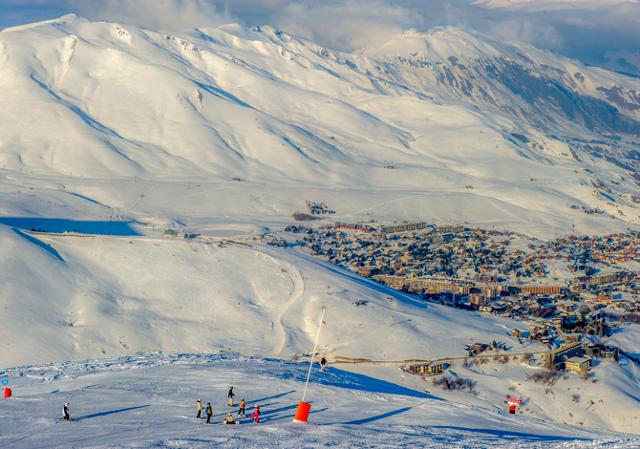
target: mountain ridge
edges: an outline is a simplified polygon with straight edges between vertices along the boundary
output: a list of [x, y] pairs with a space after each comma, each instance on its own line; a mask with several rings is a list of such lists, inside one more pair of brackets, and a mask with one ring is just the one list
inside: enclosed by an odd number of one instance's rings
[[[573, 214], [569, 206], [604, 212], [629, 223], [637, 223], [639, 191], [637, 137], [628, 133], [639, 129], [640, 106], [638, 81], [529, 48], [502, 44], [456, 28], [440, 28], [424, 33], [410, 31], [384, 45], [386, 55], [371, 57], [372, 49], [352, 53], [336, 52], [267, 25], [250, 29], [233, 24], [169, 34], [116, 23], [92, 22], [72, 15], [24, 27], [15, 27], [0, 33], [0, 81], [6, 106], [0, 115], [5, 125], [0, 131], [0, 170], [94, 177], [183, 177], [226, 180], [235, 178], [269, 184], [302, 184], [326, 189], [364, 187], [393, 190], [411, 188], [465, 194], [514, 201], [504, 190], [508, 185], [527, 190], [541, 201], [516, 201], [526, 208], [543, 201]], [[542, 186], [524, 185], [537, 178], [569, 180]], [[409, 53], [397, 55], [390, 50], [393, 46]], [[424, 46], [425, 52], [415, 52], [415, 46]]]

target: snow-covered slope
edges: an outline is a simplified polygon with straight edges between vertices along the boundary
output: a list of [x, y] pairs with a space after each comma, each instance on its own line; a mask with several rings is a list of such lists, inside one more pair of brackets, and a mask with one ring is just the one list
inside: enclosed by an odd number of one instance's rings
[[[170, 353], [184, 351], [207, 352], [229, 349], [247, 354], [293, 357], [310, 351], [322, 305], [328, 306], [327, 324], [321, 344], [322, 350], [333, 356], [362, 357], [380, 359], [430, 358], [462, 353], [470, 339], [501, 340], [518, 347], [517, 340], [506, 335], [513, 323], [414, 300], [343, 271], [338, 271], [298, 252], [239, 245], [219, 246], [215, 244], [145, 237], [32, 236], [0, 226], [0, 237], [4, 312], [0, 338], [5, 348], [0, 355], [0, 366], [14, 366], [18, 364], [128, 354], [133, 352], [159, 350]], [[371, 303], [366, 307], [356, 307], [353, 301], [366, 298]], [[450, 335], [452, 323], [459, 323], [457, 333]], [[392, 332], [380, 333], [379, 328], [389, 328]]]
[[[604, 447], [627, 449], [637, 447], [639, 440], [606, 432], [594, 432], [567, 425], [556, 424], [448, 401], [423, 391], [330, 367], [324, 374], [314, 370], [307, 400], [313, 404], [308, 426], [291, 423], [302, 392], [306, 371], [305, 364], [241, 357], [233, 354], [214, 356], [185, 354], [171, 357], [152, 354], [116, 359], [24, 367], [3, 373], [15, 386], [16, 397], [4, 403], [0, 411], [0, 446], [15, 448], [57, 448], [61, 447], [124, 448], [284, 448], [322, 447], [343, 448], [397, 448], [418, 447], [441, 448], [532, 448], [581, 449]], [[237, 426], [220, 425], [227, 411], [237, 411], [225, 407], [227, 390], [232, 384], [238, 397], [246, 398], [248, 413], [257, 403], [261, 408], [261, 424], [251, 424], [248, 416]], [[211, 426], [195, 418], [195, 401], [198, 397], [212, 403], [214, 414]], [[72, 421], [67, 424], [57, 417], [65, 400], [70, 402]]]
[[[0, 34], [0, 83], [3, 108], [0, 113], [0, 170], [14, 182], [0, 180], [2, 190], [33, 188], [39, 197], [64, 189], [88, 198], [83, 208], [94, 208], [93, 199], [105, 206], [102, 217], [124, 211], [129, 218], [148, 216], [167, 218], [173, 211], [160, 200], [147, 208], [141, 192], [126, 190], [127, 211], [116, 210], [123, 206], [120, 188], [103, 183], [96, 189], [96, 179], [147, 180], [158, 184], [170, 180], [225, 183], [238, 200], [220, 206], [228, 216], [266, 214], [279, 219], [304, 200], [311, 186], [336, 203], [337, 212], [365, 219], [365, 213], [353, 214], [355, 206], [370, 201], [367, 213], [388, 218], [409, 218], [422, 208], [425, 195], [437, 198], [426, 204], [431, 215], [449, 221], [512, 223], [520, 227], [566, 229], [571, 223], [588, 232], [638, 222], [637, 138], [640, 115], [638, 80], [581, 65], [532, 48], [510, 46], [453, 28], [437, 29], [427, 34], [408, 32], [375, 49], [353, 54], [338, 53], [269, 27], [245, 29], [234, 24], [170, 35], [111, 23], [93, 23], [70, 15], [57, 20], [4, 30]], [[242, 187], [231, 179], [258, 183], [267, 202], [245, 197]], [[399, 209], [376, 206], [380, 194], [394, 196], [390, 203], [405, 202]], [[185, 217], [202, 211], [181, 201]], [[18, 208], [2, 206], [8, 215], [22, 215]], [[174, 188], [162, 193], [172, 202], [177, 200]], [[437, 203], [442, 194], [446, 204], [457, 204], [454, 210]], [[588, 216], [582, 211], [598, 209], [607, 213]], [[349, 189], [335, 194], [335, 187]], [[610, 215], [626, 223], [616, 224]], [[276, 190], [287, 186], [285, 195]]]
[[[291, 213], [304, 208], [305, 200], [326, 201], [342, 221], [415, 219], [508, 228], [544, 236], [575, 230], [592, 233], [638, 225], [637, 132], [638, 80], [587, 67], [530, 48], [509, 46], [452, 28], [405, 33], [378, 48], [350, 54], [332, 51], [270, 27], [247, 29], [234, 25], [170, 34], [69, 17], [0, 31], [0, 367], [161, 351], [166, 353], [236, 351], [242, 354], [295, 359], [309, 351], [322, 304], [329, 308], [320, 348], [326, 355], [380, 359], [430, 358], [462, 354], [465, 343], [497, 339], [521, 348], [507, 333], [515, 323], [423, 303], [311, 258], [296, 249], [273, 249], [251, 238], [292, 223]], [[507, 384], [531, 399], [530, 419], [577, 421], [566, 393], [552, 404], [543, 391], [518, 386], [534, 368], [514, 364], [499, 372], [468, 371], [484, 388], [471, 396], [447, 398], [480, 407], [465, 424], [486, 429], [478, 415], [501, 405]], [[621, 407], [595, 407], [580, 412], [587, 425], [628, 432], [625, 410], [637, 403], [637, 372], [628, 366], [597, 367], [596, 373], [608, 373], [596, 390]], [[190, 433], [185, 443], [168, 441], [179, 428], [168, 427], [164, 437], [144, 436], [140, 446], [161, 438], [159, 445], [200, 445]], [[204, 235], [199, 241], [161, 239], [165, 226]], [[567, 435], [568, 429], [545, 421], [539, 434]], [[289, 428], [277, 428], [294, 446], [308, 437]], [[399, 370], [392, 368], [372, 373], [401, 383]], [[534, 446], [520, 424], [509, 423], [510, 432]], [[30, 440], [13, 431], [5, 441], [32, 447]], [[39, 402], [50, 392], [20, 383]], [[15, 412], [22, 423], [29, 404], [18, 399]], [[401, 438], [414, 442], [401, 421], [394, 421], [392, 431], [405, 432]], [[90, 388], [73, 374], [69, 389]], [[106, 374], [105, 386], [120, 382], [114, 372]], [[282, 375], [277, 361], [265, 380]], [[90, 444], [82, 432], [76, 440], [60, 440], [82, 445]], [[75, 234], [57, 235], [27, 232], [32, 229]], [[473, 431], [478, 448], [489, 440]], [[355, 406], [338, 394], [336, 405]], [[467, 430], [451, 429], [450, 442]], [[49, 423], [42, 413], [29, 424]], [[360, 430], [347, 426], [345, 436], [359, 435]], [[395, 416], [376, 406], [383, 419]], [[366, 307], [353, 305], [358, 298], [368, 300]], [[87, 396], [86, 400], [104, 403], [104, 398]], [[59, 430], [48, 426], [42, 438]], [[382, 435], [388, 428], [367, 429]]]
[[[545, 347], [527, 341], [521, 344], [509, 334], [522, 323], [427, 303], [382, 286], [293, 249], [274, 249], [267, 246], [164, 239], [152, 236], [47, 235], [27, 233], [0, 225], [1, 342], [0, 367], [131, 354], [141, 351], [161, 351], [165, 353], [236, 351], [248, 355], [298, 359], [311, 350], [323, 304], [328, 309], [318, 350], [331, 360], [348, 358], [392, 361], [463, 356], [469, 342], [503, 341], [514, 353], [539, 351]], [[573, 378], [565, 385], [589, 390], [578, 407], [561, 383], [550, 398], [547, 387], [526, 380], [538, 369], [516, 361], [506, 365], [494, 363], [472, 369], [463, 367], [461, 359], [451, 367], [451, 372], [477, 383], [473, 393], [451, 393], [445, 398], [483, 408], [502, 409], [504, 394], [518, 394], [527, 398], [526, 416], [627, 432], [638, 416], [627, 412], [637, 404], [639, 371], [630, 363], [595, 368], [598, 384]], [[342, 365], [351, 370], [357, 370], [398, 383], [406, 381], [397, 366], [366, 371], [370, 365]], [[416, 377], [408, 376], [417, 388], [433, 388]], [[366, 305], [353, 304], [364, 298]], [[590, 398], [598, 405], [587, 405]]]

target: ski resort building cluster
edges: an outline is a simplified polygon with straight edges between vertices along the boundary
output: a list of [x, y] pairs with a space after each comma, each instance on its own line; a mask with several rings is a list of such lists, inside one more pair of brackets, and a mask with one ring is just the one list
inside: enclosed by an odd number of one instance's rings
[[640, 316], [640, 279], [637, 272], [640, 267], [640, 233], [633, 231], [603, 236], [568, 236], [545, 242], [511, 232], [475, 229], [455, 225], [441, 226], [421, 222], [392, 225], [331, 225], [314, 228], [290, 227], [287, 231], [304, 234], [299, 243], [310, 248], [313, 254], [327, 258], [331, 262], [393, 288], [412, 293], [424, 299], [454, 307], [526, 321], [528, 330], [522, 336], [553, 346], [581, 335], [609, 335], [613, 329]]

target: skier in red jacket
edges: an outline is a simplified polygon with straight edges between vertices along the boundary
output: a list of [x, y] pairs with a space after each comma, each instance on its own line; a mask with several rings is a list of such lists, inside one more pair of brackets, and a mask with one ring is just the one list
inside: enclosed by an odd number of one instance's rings
[[251, 421], [254, 422], [259, 423], [260, 415], [260, 409], [258, 405], [256, 405], [254, 411], [253, 410]]

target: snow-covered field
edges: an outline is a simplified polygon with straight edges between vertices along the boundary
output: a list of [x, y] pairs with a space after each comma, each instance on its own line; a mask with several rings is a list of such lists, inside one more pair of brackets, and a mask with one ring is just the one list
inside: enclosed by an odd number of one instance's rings
[[[165, 353], [234, 351], [248, 356], [275, 357], [285, 360], [302, 360], [311, 348], [323, 304], [328, 310], [318, 349], [330, 359], [343, 357], [390, 361], [418, 358], [427, 359], [465, 355], [464, 345], [473, 341], [501, 341], [517, 352], [545, 349], [527, 342], [523, 345], [509, 335], [510, 329], [523, 327], [520, 323], [424, 302], [385, 287], [292, 248], [271, 248], [250, 239], [240, 243], [174, 240], [152, 236], [115, 236], [30, 234], [0, 226], [4, 270], [0, 274], [3, 287], [3, 314], [1, 366], [120, 356], [139, 352], [161, 351]], [[640, 390], [637, 367], [625, 361], [619, 365], [602, 364], [593, 370], [598, 384], [572, 377], [560, 381], [550, 393], [546, 387], [526, 380], [537, 369], [515, 360], [504, 366], [496, 362], [466, 369], [460, 361], [452, 366], [449, 373], [471, 379], [476, 385], [473, 393], [442, 393], [447, 400], [472, 405], [480, 410], [504, 410], [503, 400], [506, 394], [518, 394], [528, 399], [522, 418], [563, 422], [590, 428], [613, 429], [623, 432], [637, 432], [638, 413], [633, 412]], [[432, 388], [431, 384], [411, 375], [402, 375], [397, 366], [335, 365], [396, 383], [413, 382], [415, 389]], [[581, 403], [572, 403], [572, 395], [579, 391]], [[361, 298], [368, 302], [362, 307], [353, 303]], [[247, 228], [239, 228], [240, 235], [246, 235]]]
[[[308, 426], [291, 422], [302, 393], [307, 368], [305, 364], [244, 357], [233, 354], [217, 356], [183, 354], [169, 357], [157, 353], [106, 360], [24, 367], [4, 372], [15, 386], [16, 398], [2, 403], [0, 410], [0, 448], [60, 448], [81, 447], [104, 448], [202, 448], [209, 447], [240, 448], [303, 448], [330, 447], [347, 448], [394, 447], [501, 448], [635, 448], [640, 440], [607, 432], [587, 430], [444, 400], [437, 395], [330, 367], [324, 374], [315, 368], [307, 399], [313, 404]], [[230, 408], [226, 407], [226, 391], [234, 385], [237, 399], [246, 398], [249, 412], [257, 403], [262, 408], [261, 424], [251, 424], [248, 416], [237, 426], [223, 426], [221, 422]], [[198, 398], [211, 403], [214, 409], [213, 424], [208, 426], [195, 417], [195, 402]], [[72, 422], [62, 422], [59, 409], [65, 401], [70, 402]]]
[[[497, 338], [516, 346], [517, 340], [507, 335], [512, 323], [426, 303], [398, 293], [306, 255], [295, 249], [275, 249], [265, 246], [248, 247], [243, 245], [196, 242], [149, 237], [63, 236], [25, 234], [0, 226], [3, 263], [0, 278], [3, 286], [4, 322], [0, 335], [4, 350], [0, 356], [2, 367], [26, 363], [84, 358], [100, 355], [120, 355], [138, 351], [205, 352], [229, 349], [247, 354], [294, 356], [309, 351], [321, 307], [328, 305], [327, 324], [320, 348], [332, 355], [375, 358], [437, 357], [461, 353], [469, 339], [491, 340]], [[360, 298], [371, 302], [365, 307], [357, 307], [352, 303]], [[458, 334], [450, 335], [451, 324], [457, 323]], [[394, 332], [380, 333], [380, 328], [388, 328]]]
[[[289, 424], [302, 385], [304, 356], [310, 351], [322, 306], [329, 308], [319, 350], [328, 356], [391, 360], [462, 355], [467, 342], [501, 340], [516, 351], [540, 349], [521, 345], [507, 334], [519, 323], [424, 303], [316, 259], [295, 248], [266, 247], [259, 236], [292, 223], [292, 212], [305, 210], [305, 200], [324, 201], [337, 213], [330, 218], [347, 222], [413, 220], [504, 228], [545, 238], [573, 231], [599, 234], [639, 226], [634, 130], [640, 114], [634, 104], [639, 81], [524, 47], [511, 47], [454, 29], [402, 34], [382, 47], [352, 54], [337, 53], [270, 27], [247, 29], [234, 25], [169, 34], [68, 16], [59, 19], [0, 31], [0, 372], [15, 388], [15, 397], [0, 403], [0, 447], [404, 447], [636, 447], [639, 442], [609, 432], [638, 433], [638, 368], [629, 363], [595, 366], [596, 384], [573, 378], [560, 379], [552, 394], [525, 380], [535, 369], [517, 361], [451, 370], [477, 383], [474, 393], [433, 391], [439, 399], [420, 393], [432, 385], [389, 366], [338, 365], [314, 380], [312, 426]], [[224, 388], [235, 383], [240, 393], [264, 406], [265, 422], [258, 427], [204, 427], [191, 418], [195, 398], [211, 399], [220, 414]], [[551, 92], [531, 101], [513, 85], [514, 60], [523, 71], [516, 84], [534, 83], [529, 73], [540, 74], [584, 109], [559, 111]], [[521, 415], [504, 415], [504, 395], [514, 393], [528, 399]], [[637, 327], [613, 337], [630, 352], [637, 353]], [[70, 399], [76, 422], [58, 423], [55, 418], [63, 401]], [[178, 228], [180, 239], [161, 238], [164, 228]], [[182, 239], [183, 232], [202, 234], [196, 242]], [[594, 104], [610, 115], [590, 116]], [[573, 402], [573, 388], [580, 388], [581, 402]], [[491, 81], [487, 63], [501, 74]], [[610, 111], [616, 103], [624, 117]]]

